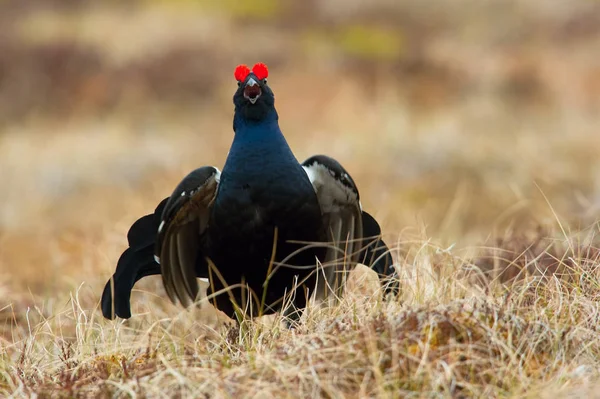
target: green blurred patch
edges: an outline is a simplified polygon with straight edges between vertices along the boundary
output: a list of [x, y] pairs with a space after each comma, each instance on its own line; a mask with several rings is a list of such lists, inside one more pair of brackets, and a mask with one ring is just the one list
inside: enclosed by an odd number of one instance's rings
[[334, 36], [337, 46], [344, 52], [353, 56], [386, 60], [393, 60], [398, 58], [403, 51], [404, 40], [398, 32], [383, 27], [359, 25], [343, 26]]
[[314, 53], [320, 51], [328, 52], [333, 49], [341, 52], [346, 55], [359, 58], [379, 60], [397, 60], [404, 54], [406, 49], [404, 36], [400, 31], [380, 26], [373, 26], [356, 24], [354, 25], [347, 25], [336, 28], [333, 32], [329, 30], [319, 30], [313, 29], [306, 31], [303, 35], [302, 39], [304, 50], [309, 53]]
[[247, 17], [261, 19], [269, 19], [275, 16], [281, 9], [281, 0], [147, 0], [148, 3], [160, 3], [165, 4], [171, 7], [180, 7], [184, 8], [195, 7], [211, 10], [224, 12], [233, 17]]
[[212, 5], [212, 6], [226, 11], [233, 16], [238, 17], [250, 17], [264, 19], [268, 19], [274, 17], [281, 9], [281, 4], [280, 0], [221, 0], [219, 1], [205, 1], [205, 3]]

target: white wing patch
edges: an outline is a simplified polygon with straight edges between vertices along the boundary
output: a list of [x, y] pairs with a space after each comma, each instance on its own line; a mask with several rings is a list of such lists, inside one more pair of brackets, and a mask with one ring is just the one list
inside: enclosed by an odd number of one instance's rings
[[357, 193], [335, 178], [333, 172], [323, 165], [316, 162], [311, 165], [303, 167], [317, 194], [321, 207], [324, 212], [335, 212], [342, 206], [357, 202]]

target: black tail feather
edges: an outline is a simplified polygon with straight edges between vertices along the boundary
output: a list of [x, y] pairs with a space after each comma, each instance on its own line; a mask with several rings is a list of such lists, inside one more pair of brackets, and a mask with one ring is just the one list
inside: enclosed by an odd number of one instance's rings
[[116, 271], [110, 280], [105, 285], [101, 301], [101, 307], [104, 318], [113, 319], [117, 316], [124, 318], [131, 318], [130, 301], [131, 290], [138, 280], [144, 277], [161, 273], [160, 265], [154, 259], [154, 248], [161, 216], [165, 205], [168, 199], [164, 199], [157, 207], [154, 213], [142, 217], [132, 224], [127, 235], [129, 246], [122, 254], [117, 263]]
[[[121, 256], [118, 262], [116, 271], [110, 280], [105, 284], [101, 302], [102, 312], [105, 318], [109, 319], [113, 319], [117, 316], [123, 318], [127, 318], [131, 317], [130, 302], [130, 298], [133, 287], [138, 280], [146, 276], [160, 274], [160, 265], [155, 262], [154, 255], [153, 244], [141, 250], [135, 251], [130, 248], [126, 249]], [[115, 287], [110, 287], [112, 283]], [[113, 311], [113, 303], [114, 305], [114, 314]]]
[[362, 210], [363, 235], [364, 237], [363, 243], [364, 251], [361, 257], [361, 263], [368, 266], [378, 274], [381, 284], [384, 286], [386, 294], [399, 294], [399, 281], [396, 271], [393, 266], [393, 259], [387, 246], [381, 237], [381, 230], [379, 224], [371, 215]]

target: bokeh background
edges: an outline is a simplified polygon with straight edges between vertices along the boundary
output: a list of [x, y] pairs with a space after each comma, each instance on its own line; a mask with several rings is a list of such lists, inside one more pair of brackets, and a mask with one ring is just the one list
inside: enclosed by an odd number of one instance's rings
[[269, 82], [276, 95], [281, 127], [300, 161], [319, 152], [335, 157], [350, 171], [361, 191], [363, 205], [379, 219], [391, 247], [411, 235], [471, 249], [490, 244], [508, 231], [522, 231], [559, 222], [568, 230], [592, 226], [600, 211], [600, 2], [591, 0], [368, 0], [256, 0], [252, 1], [154, 0], [139, 1], [21, 0], [0, 2], [0, 285], [11, 318], [31, 305], [52, 309], [84, 283], [89, 306], [95, 304], [126, 243], [125, 232], [137, 217], [154, 209], [188, 171], [204, 164], [222, 166], [232, 139], [233, 68], [240, 63], [265, 62], [270, 68]]

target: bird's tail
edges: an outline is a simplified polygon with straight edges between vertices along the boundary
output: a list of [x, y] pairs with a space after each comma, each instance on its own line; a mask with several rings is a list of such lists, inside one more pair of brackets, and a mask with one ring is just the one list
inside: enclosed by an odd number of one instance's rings
[[381, 230], [379, 224], [371, 215], [362, 210], [363, 236], [364, 236], [363, 245], [363, 253], [361, 257], [361, 263], [371, 268], [378, 274], [381, 283], [384, 288], [386, 294], [399, 294], [399, 281], [397, 273], [393, 265], [393, 259], [387, 246], [381, 237]]
[[133, 286], [140, 279], [147, 276], [161, 274], [160, 266], [155, 260], [155, 244], [161, 216], [167, 199], [163, 199], [152, 214], [146, 215], [137, 220], [131, 227], [127, 235], [129, 246], [122, 254], [118, 261], [115, 273], [106, 284], [102, 295], [101, 306], [103, 316], [108, 319], [113, 319], [117, 316], [124, 318], [131, 318], [130, 297]]

